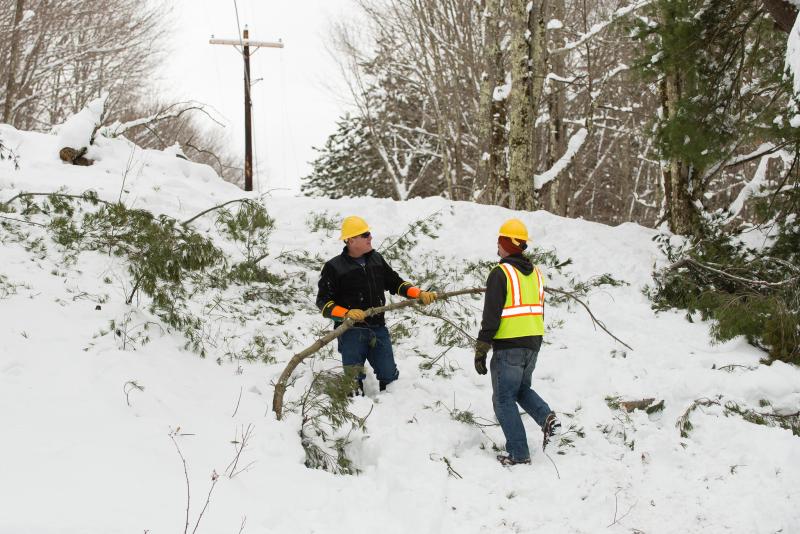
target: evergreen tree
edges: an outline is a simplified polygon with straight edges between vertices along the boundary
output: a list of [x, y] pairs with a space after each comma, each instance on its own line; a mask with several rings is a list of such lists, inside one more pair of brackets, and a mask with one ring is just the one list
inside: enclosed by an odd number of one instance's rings
[[723, 171], [737, 155], [751, 152], [766, 140], [777, 147], [796, 146], [800, 136], [783, 118], [791, 101], [791, 86], [782, 78], [786, 36], [764, 14], [759, 5], [745, 1], [658, 0], [651, 9], [652, 19], [641, 19], [638, 36], [646, 42], [646, 53], [639, 64], [646, 77], [660, 84], [662, 97], [662, 113], [657, 123], [656, 140], [664, 167], [665, 218], [673, 232], [684, 234], [702, 233], [702, 213], [713, 206], [714, 194], [724, 180]]
[[383, 166], [368, 139], [369, 135], [361, 119], [347, 114], [338, 121], [336, 132], [328, 137], [324, 148], [314, 148], [320, 155], [312, 162], [313, 172], [302, 180], [301, 191], [308, 196], [339, 198], [346, 196], [359, 196], [392, 197], [391, 188]]
[[407, 53], [399, 36], [387, 34], [377, 39], [373, 54], [366, 58], [360, 56], [354, 57], [356, 73], [352, 88], [356, 97], [357, 112], [354, 116], [347, 115], [339, 121], [337, 131], [328, 138], [319, 158], [315, 159], [313, 173], [304, 180], [303, 190], [306, 194], [336, 197], [347, 195], [386, 197], [403, 200], [416, 196], [428, 196], [442, 194], [447, 188], [442, 173], [441, 141], [438, 133], [431, 131], [431, 102], [418, 75], [401, 56]]
[[[689, 237], [680, 247], [667, 234], [659, 239], [672, 265], [655, 275], [656, 286], [651, 293], [657, 307], [679, 307], [713, 320], [712, 335], [721, 342], [742, 335], [753, 344], [768, 351], [770, 358], [800, 364], [800, 242], [797, 156], [800, 152], [800, 132], [790, 124], [798, 119], [790, 85], [783, 75], [786, 37], [763, 12], [760, 5], [742, 0], [733, 1], [661, 0], [655, 4], [656, 24], [641, 24], [640, 32], [649, 46], [642, 70], [661, 84], [664, 108], [656, 129], [656, 140], [666, 167], [664, 176], [665, 216], [671, 230]], [[739, 223], [735, 215], [719, 204], [728, 198], [714, 193], [734, 184], [726, 170], [739, 162], [768, 156], [778, 152], [787, 163], [784, 173], [770, 172], [767, 164], [747, 187], [751, 194], [739, 198], [757, 197], [749, 222]], [[758, 246], [747, 246], [744, 233], [756, 231], [764, 234]]]

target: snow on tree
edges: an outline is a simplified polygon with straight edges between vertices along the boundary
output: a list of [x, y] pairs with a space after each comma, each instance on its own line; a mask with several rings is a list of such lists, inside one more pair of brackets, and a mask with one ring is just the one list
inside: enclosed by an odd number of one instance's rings
[[101, 96], [91, 101], [81, 110], [77, 113], [71, 116], [60, 125], [53, 128], [53, 133], [57, 134], [59, 142], [59, 147], [71, 147], [77, 149], [86, 148], [92, 143], [95, 133], [101, 124], [103, 119], [105, 104], [108, 98], [108, 94], [106, 93]]

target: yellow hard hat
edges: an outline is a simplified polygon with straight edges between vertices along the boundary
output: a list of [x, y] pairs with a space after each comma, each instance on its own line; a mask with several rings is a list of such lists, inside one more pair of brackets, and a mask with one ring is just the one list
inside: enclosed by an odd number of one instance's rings
[[527, 242], [528, 240], [528, 232], [526, 227], [523, 222], [516, 218], [512, 218], [503, 223], [499, 230], [499, 236], [505, 236], [510, 238]]
[[366, 221], [360, 217], [356, 216], [348, 216], [343, 220], [341, 230], [340, 240], [345, 240], [369, 231], [370, 229]]

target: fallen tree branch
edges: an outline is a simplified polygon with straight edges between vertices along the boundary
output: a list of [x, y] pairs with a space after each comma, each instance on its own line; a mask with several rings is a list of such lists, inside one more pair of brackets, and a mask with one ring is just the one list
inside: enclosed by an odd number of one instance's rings
[[629, 413], [635, 410], [647, 410], [655, 402], [655, 398], [646, 398], [638, 400], [628, 400], [619, 402], [620, 406], [627, 412]]
[[766, 417], [778, 419], [791, 419], [800, 418], [800, 411], [788, 414], [781, 414], [774, 412], [770, 413], [766, 412], [754, 412], [762, 417]]
[[666, 271], [671, 271], [686, 266], [693, 266], [697, 268], [712, 272], [726, 278], [748, 285], [772, 288], [779, 287], [794, 282], [800, 278], [800, 276], [794, 276], [778, 282], [769, 282], [761, 280], [745, 278], [728, 273], [705, 264], [691, 258], [684, 258], [663, 269]]
[[240, 198], [225, 202], [207, 209], [199, 213], [187, 220], [181, 223], [182, 226], [186, 226], [195, 220], [210, 212], [223, 208], [223, 207], [233, 203], [246, 203], [255, 202], [251, 199], [245, 198]]
[[87, 194], [82, 194], [82, 195], [53, 192], [48, 193], [36, 192], [21, 192], [1, 204], [8, 207], [15, 199], [21, 198], [39, 196], [53, 196], [63, 198], [67, 198], [85, 200], [94, 203], [101, 203], [107, 205], [111, 205], [112, 203], [98, 198], [95, 196], [87, 196]]
[[32, 221], [28, 221], [0, 215], [0, 219], [2, 219], [14, 222], [19, 223], [37, 226], [41, 227], [46, 228], [47, 226], [43, 224], [34, 222]]
[[474, 343], [478, 340], [472, 336], [454, 322], [450, 320], [440, 313], [430, 312], [426, 310], [420, 310], [420, 314], [428, 317], [440, 320], [448, 324], [456, 330], [473, 343]]
[[589, 315], [595, 325], [599, 326], [604, 331], [615, 340], [630, 350], [633, 350], [633, 348], [612, 334], [605, 326], [603, 322], [596, 318], [588, 306], [573, 293], [561, 289], [545, 287], [545, 292], [547, 293], [563, 295], [573, 299], [583, 306]]
[[[341, 325], [324, 336], [318, 339], [314, 343], [295, 355], [290, 359], [275, 386], [273, 398], [273, 410], [278, 420], [282, 418], [283, 399], [289, 378], [298, 365], [305, 359], [312, 355], [329, 343], [340, 336], [354, 325], [350, 319], [345, 319]], [[555, 288], [545, 288], [545, 293], [558, 294], [566, 296], [575, 300], [585, 308], [594, 323], [615, 340], [630, 350], [634, 349], [612, 334], [601, 321], [597, 319], [587, 305], [571, 292]], [[370, 308], [364, 312], [367, 317], [377, 314], [418, 304], [418, 300], [406, 300], [376, 308]], [[471, 288], [438, 294], [438, 300], [443, 300], [460, 295], [481, 293], [485, 292], [485, 288]]]
[[[304, 350], [296, 354], [290, 359], [275, 386], [273, 401], [273, 410], [278, 420], [282, 418], [283, 399], [289, 379], [292, 373], [301, 362], [318, 351], [326, 345], [343, 334], [353, 326], [353, 320], [345, 319], [341, 325], [316, 341]], [[380, 307], [365, 310], [366, 317], [418, 304], [416, 299], [410, 299]], [[483, 293], [486, 288], [472, 288], [438, 294], [438, 301], [461, 295]]]
[[463, 478], [452, 466], [448, 458], [446, 457], [442, 457], [442, 461], [446, 464], [448, 471], [449, 476], [453, 476], [454, 478], [463, 479]]

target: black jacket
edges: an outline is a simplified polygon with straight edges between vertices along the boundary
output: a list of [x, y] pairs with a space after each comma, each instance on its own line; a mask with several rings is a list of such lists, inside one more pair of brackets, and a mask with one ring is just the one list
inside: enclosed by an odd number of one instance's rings
[[[377, 251], [371, 251], [362, 256], [366, 261], [364, 267], [348, 254], [345, 246], [342, 253], [328, 261], [323, 267], [318, 286], [316, 304], [325, 317], [332, 318], [331, 313], [335, 306], [341, 306], [348, 309], [366, 309], [385, 305], [386, 301], [384, 293], [386, 291], [406, 297], [408, 289], [413, 285], [409, 282], [405, 281], [394, 271]], [[374, 326], [385, 325], [384, 314], [367, 317], [366, 323]]]
[[[540, 348], [542, 336], [529, 336], [516, 338], [498, 339], [493, 339], [500, 325], [501, 315], [506, 299], [506, 289], [507, 283], [506, 276], [502, 268], [494, 267], [487, 278], [486, 291], [481, 328], [477, 340], [492, 344], [494, 350], [521, 347], [535, 349]], [[522, 274], [527, 275], [533, 272], [533, 266], [528, 259], [520, 254], [514, 254], [501, 259], [500, 263], [507, 263], [518, 269]]]

